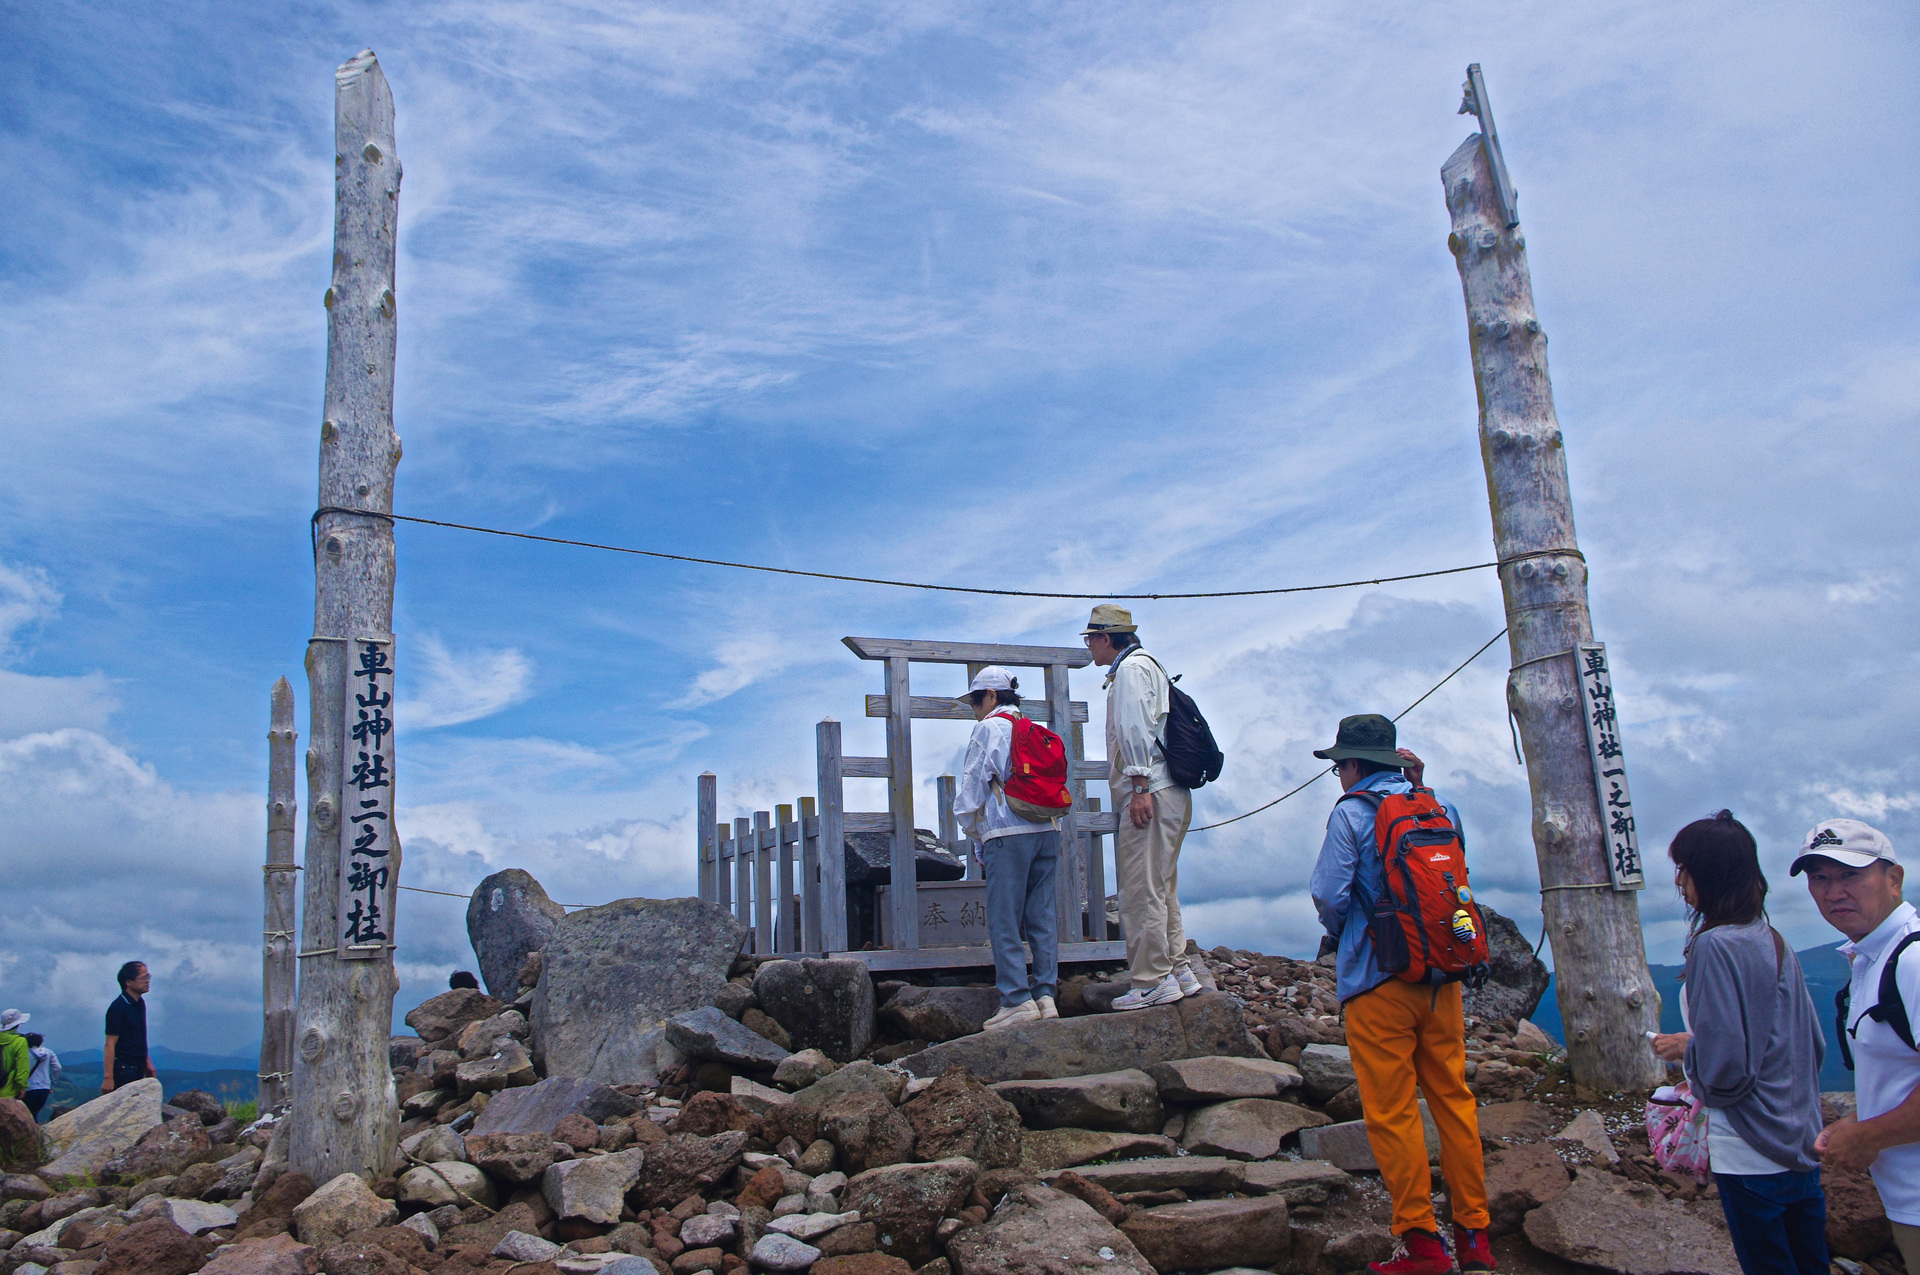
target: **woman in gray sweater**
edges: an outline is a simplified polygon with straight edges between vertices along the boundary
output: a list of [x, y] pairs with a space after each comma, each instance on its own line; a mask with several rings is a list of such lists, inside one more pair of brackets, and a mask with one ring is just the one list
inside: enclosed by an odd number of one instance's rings
[[1692, 1093], [1708, 1108], [1708, 1154], [1738, 1259], [1746, 1275], [1823, 1275], [1829, 1269], [1825, 1235], [1825, 1207], [1814, 1143], [1823, 1128], [1817, 1080], [1825, 1045], [1797, 957], [1765, 919], [1766, 880], [1758, 865], [1756, 842], [1749, 831], [1725, 810], [1682, 828], [1669, 848], [1678, 887], [1692, 912], [1681, 995], [1687, 1031], [1655, 1038], [1654, 1050], [1666, 1059], [1683, 1062]]

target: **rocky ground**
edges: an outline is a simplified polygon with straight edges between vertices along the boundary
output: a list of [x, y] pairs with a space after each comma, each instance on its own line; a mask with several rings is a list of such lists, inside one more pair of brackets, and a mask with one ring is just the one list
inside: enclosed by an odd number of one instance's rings
[[[163, 1108], [157, 1081], [131, 1085], [48, 1124], [38, 1167], [0, 1178], [0, 1275], [405, 1275], [486, 1271], [527, 1275], [790, 1271], [829, 1275], [1028, 1275], [1260, 1271], [1345, 1275], [1390, 1252], [1389, 1204], [1370, 1155], [1326, 965], [1221, 949], [1192, 953], [1206, 992], [1132, 1015], [1100, 1012], [1123, 987], [1082, 969], [1061, 986], [1062, 1019], [982, 1036], [996, 994], [954, 978], [876, 979], [861, 962], [744, 960], [737, 921], [690, 899], [548, 916], [536, 884], [515, 881], [506, 925], [474, 935], [493, 992], [450, 991], [419, 1006], [391, 1045], [402, 1154], [391, 1176], [313, 1181], [288, 1166], [288, 1130], [271, 1115], [243, 1129], [208, 1096], [187, 1093]], [[1523, 1020], [1467, 1020], [1498, 1252], [1503, 1271], [1737, 1272], [1713, 1190], [1653, 1168], [1636, 1098], [1577, 1093], [1552, 1042]], [[1902, 1270], [1870, 1183], [1829, 1180], [1832, 1243], [1846, 1275]], [[678, 981], [608, 989], [602, 959], [611, 951], [683, 971]], [[33, 1137], [0, 1101], [0, 1148]], [[1435, 1169], [1436, 1208], [1446, 1217], [1444, 1184]]]

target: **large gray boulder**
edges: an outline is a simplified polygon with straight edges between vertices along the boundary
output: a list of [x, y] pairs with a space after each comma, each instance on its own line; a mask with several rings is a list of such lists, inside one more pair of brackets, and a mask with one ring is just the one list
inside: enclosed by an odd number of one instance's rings
[[530, 953], [544, 949], [553, 930], [565, 914], [563, 907], [550, 899], [538, 881], [522, 869], [510, 868], [484, 878], [472, 895], [467, 912], [467, 931], [489, 993], [510, 1001], [518, 997], [518, 973]]
[[716, 1006], [707, 1005], [675, 1015], [666, 1024], [667, 1040], [688, 1057], [718, 1062], [731, 1066], [762, 1070], [769, 1073], [790, 1053], [731, 1018]]
[[1488, 981], [1481, 988], [1464, 991], [1463, 1012], [1465, 1016], [1488, 1022], [1520, 1021], [1531, 1018], [1549, 982], [1550, 974], [1546, 966], [1534, 953], [1534, 944], [1526, 939], [1514, 921], [1481, 903], [1480, 910], [1487, 925], [1490, 954], [1490, 969]]
[[712, 1004], [747, 936], [746, 927], [726, 908], [691, 898], [656, 900], [635, 898], [573, 912], [556, 923], [544, 950], [541, 976], [531, 1004], [536, 1063], [550, 1076], [573, 1076], [613, 1083], [652, 1083], [657, 1076], [656, 1055], [666, 1021], [678, 1014]]
[[51, 1145], [53, 1160], [36, 1171], [45, 1180], [56, 1183], [70, 1177], [97, 1177], [109, 1160], [133, 1147], [148, 1131], [162, 1124], [162, 1085], [157, 1078], [145, 1078], [120, 1087], [50, 1121], [42, 1133]]
[[1124, 1013], [1099, 1014], [1048, 1020], [938, 1044], [901, 1060], [900, 1065], [916, 1077], [935, 1077], [954, 1065], [965, 1065], [976, 1078], [989, 1083], [1035, 1076], [1068, 1077], [1147, 1067], [1175, 1059], [1214, 1056], [1265, 1057], [1265, 1051], [1249, 1031], [1237, 1000], [1217, 992], [1204, 992], [1170, 1004]]
[[985, 1023], [1000, 1007], [1000, 994], [994, 987], [928, 987], [906, 986], [890, 997], [880, 1011], [882, 1020], [901, 1038], [940, 1042], [961, 1038], [981, 1031]]
[[1736, 1275], [1740, 1270], [1718, 1201], [1669, 1200], [1656, 1188], [1601, 1171], [1580, 1169], [1571, 1185], [1555, 1199], [1526, 1214], [1523, 1230], [1534, 1247], [1569, 1261], [1627, 1275], [1663, 1275], [1667, 1272], [1685, 1272], [1691, 1275]]
[[569, 1076], [551, 1076], [535, 1084], [505, 1090], [493, 1095], [475, 1123], [473, 1135], [500, 1133], [552, 1135], [562, 1119], [571, 1114], [581, 1114], [598, 1126], [638, 1110], [637, 1101], [602, 1083]]
[[956, 1275], [1063, 1275], [1070, 1273], [1114, 1272], [1120, 1275], [1153, 1275], [1155, 1269], [1129, 1239], [1081, 1199], [1036, 1183], [1018, 1186], [1003, 1198], [985, 1225], [965, 1228], [949, 1238], [946, 1254]]
[[794, 1052], [816, 1048], [836, 1062], [846, 1063], [862, 1056], [872, 1043], [875, 1021], [875, 995], [871, 976], [865, 962], [852, 959], [807, 959], [764, 962], [755, 973], [753, 992], [763, 1010], [789, 1034]]

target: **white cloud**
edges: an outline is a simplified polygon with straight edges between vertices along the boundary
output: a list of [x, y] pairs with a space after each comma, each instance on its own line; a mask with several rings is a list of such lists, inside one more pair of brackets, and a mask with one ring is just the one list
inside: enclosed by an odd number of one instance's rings
[[438, 636], [427, 632], [412, 639], [420, 670], [408, 681], [420, 689], [397, 703], [394, 713], [400, 729], [428, 729], [461, 724], [492, 716], [532, 696], [533, 665], [518, 649], [450, 652]]

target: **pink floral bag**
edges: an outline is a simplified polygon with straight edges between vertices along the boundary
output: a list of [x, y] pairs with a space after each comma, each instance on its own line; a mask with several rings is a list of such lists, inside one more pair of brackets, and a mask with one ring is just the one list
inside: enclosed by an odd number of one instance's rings
[[1645, 1123], [1652, 1155], [1661, 1168], [1674, 1173], [1690, 1175], [1702, 1185], [1707, 1181], [1709, 1165], [1707, 1108], [1692, 1095], [1688, 1082], [1684, 1079], [1676, 1086], [1659, 1088], [1645, 1105]]

